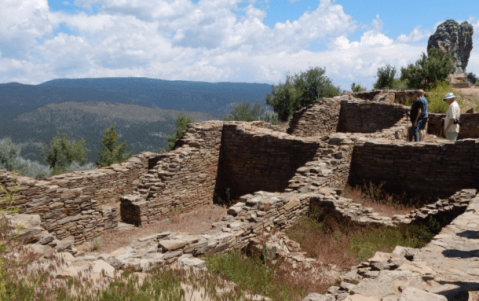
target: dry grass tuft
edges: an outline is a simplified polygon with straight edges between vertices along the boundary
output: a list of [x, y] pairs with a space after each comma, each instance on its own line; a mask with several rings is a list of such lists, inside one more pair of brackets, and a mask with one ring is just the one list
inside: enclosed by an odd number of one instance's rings
[[387, 193], [383, 188], [383, 184], [376, 185], [370, 182], [369, 185], [365, 184], [362, 186], [356, 186], [354, 187], [346, 186], [341, 195], [343, 197], [352, 199], [356, 203], [363, 205], [365, 207], [371, 207], [375, 213], [376, 212], [383, 216], [392, 217], [395, 215], [405, 215], [414, 209], [420, 208], [425, 203], [419, 197], [411, 198], [405, 194], [401, 195]]

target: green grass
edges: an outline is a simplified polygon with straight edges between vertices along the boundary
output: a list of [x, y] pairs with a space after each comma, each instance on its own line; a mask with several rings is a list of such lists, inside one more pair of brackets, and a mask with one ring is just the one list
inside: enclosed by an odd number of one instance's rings
[[[64, 284], [52, 284], [52, 277], [47, 269], [35, 273], [25, 274], [27, 265], [39, 258], [23, 249], [14, 236], [8, 234], [11, 229], [0, 211], [0, 301], [22, 300], [59, 301], [87, 300], [98, 301], [157, 300], [168, 301], [187, 300], [188, 290], [185, 285], [191, 290], [201, 290], [202, 297], [217, 301], [228, 300], [234, 301], [247, 300], [255, 294], [271, 298], [276, 301], [300, 301], [310, 292], [322, 292], [333, 283], [313, 279], [307, 275], [308, 269], [301, 270], [280, 259], [274, 259], [275, 250], [263, 249], [262, 253], [248, 257], [243, 252], [238, 250], [220, 254], [211, 254], [203, 256], [209, 271], [190, 272], [165, 268], [157, 268], [149, 271], [141, 284], [137, 276], [132, 274], [132, 270], [124, 271], [103, 289], [92, 289], [88, 279], [80, 278], [70, 279]], [[427, 225], [403, 225], [395, 228], [389, 227], [357, 227], [342, 221], [338, 221], [328, 215], [323, 215], [321, 211], [313, 210], [310, 216], [301, 218], [298, 223], [287, 232], [292, 239], [300, 243], [301, 247], [313, 257], [321, 258], [323, 262], [335, 264], [340, 268], [350, 266], [373, 256], [376, 251], [391, 252], [396, 245], [419, 248], [429, 242], [442, 226], [431, 218]], [[14, 199], [15, 188], [7, 194], [7, 210], [14, 210], [8, 206]], [[5, 254], [16, 251], [21, 257], [12, 260]], [[232, 288], [230, 281], [236, 283]]]
[[298, 223], [287, 231], [289, 238], [300, 243], [302, 249], [306, 251], [310, 256], [335, 265], [341, 268], [347, 268], [373, 256], [378, 251], [390, 253], [397, 246], [420, 248], [424, 246], [432, 240], [435, 234], [439, 233], [441, 226], [437, 221], [431, 218], [426, 225], [410, 225], [402, 224], [396, 227], [376, 226], [361, 226], [357, 224], [338, 219], [330, 215], [326, 215], [319, 218], [307, 217], [301, 218]]
[[208, 269], [214, 274], [218, 276], [232, 281], [238, 286], [240, 290], [244, 290], [279, 301], [284, 300], [297, 300], [297, 296], [305, 297], [307, 292], [292, 286], [291, 283], [286, 283], [278, 279], [275, 274], [275, 269], [279, 267], [267, 261], [261, 260], [259, 256], [248, 257], [240, 251], [236, 250], [223, 254], [208, 255], [204, 258], [207, 264]]

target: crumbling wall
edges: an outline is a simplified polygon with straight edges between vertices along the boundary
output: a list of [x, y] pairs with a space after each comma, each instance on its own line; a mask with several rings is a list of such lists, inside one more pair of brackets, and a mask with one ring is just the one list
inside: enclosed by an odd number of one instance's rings
[[453, 142], [443, 140], [436, 144], [423, 144], [393, 141], [387, 142], [376, 140], [356, 144], [353, 152], [350, 175], [350, 184], [363, 184], [363, 181], [379, 183], [384, 182], [389, 190], [401, 193], [405, 191], [427, 197], [447, 197], [464, 188], [479, 188], [479, 141], [469, 139], [461, 141]]
[[292, 135], [304, 137], [315, 136], [321, 136], [336, 132], [339, 120], [339, 115], [341, 106], [339, 101], [333, 98], [323, 98], [317, 100], [311, 105], [300, 109], [294, 113], [287, 132]]
[[397, 104], [393, 104], [381, 101], [375, 102], [366, 101], [355, 97], [355, 95], [362, 93], [368, 97], [372, 95], [390, 95], [385, 93], [379, 94], [375, 94], [371, 92], [361, 92], [355, 93], [345, 94], [331, 98], [318, 99], [314, 103], [295, 112], [291, 121], [290, 126], [287, 132], [292, 135], [304, 137], [318, 136], [322, 136], [338, 132], [367, 133], [379, 132], [393, 127], [396, 125], [407, 122], [409, 111], [409, 107]]
[[[74, 237], [76, 245], [91, 239], [96, 235], [105, 230], [113, 230], [117, 228], [118, 222], [118, 215], [117, 208], [103, 206], [101, 200], [105, 197], [118, 198], [126, 192], [137, 187], [139, 175], [147, 172], [149, 164], [156, 154], [147, 152], [131, 157], [125, 162], [90, 171], [80, 171], [54, 176], [39, 181], [29, 177], [17, 176], [14, 181], [13, 173], [5, 170], [0, 170], [0, 184], [8, 191], [17, 190], [14, 201], [10, 205], [19, 208], [19, 213], [32, 214], [38, 214], [42, 222], [42, 226], [60, 240], [70, 236]], [[6, 197], [5, 193], [1, 192], [0, 197]], [[19, 188], [14, 188], [19, 184]], [[4, 207], [7, 202], [3, 202]]]
[[157, 221], [168, 215], [173, 210], [188, 211], [205, 204], [212, 204], [216, 187], [217, 173], [223, 126], [223, 121], [211, 121], [207, 122], [189, 124], [184, 134], [176, 144], [176, 148], [172, 151], [155, 156], [156, 163], [148, 172], [140, 177], [140, 183], [132, 195], [126, 195], [121, 198], [121, 216], [123, 220], [139, 224], [149, 223]]

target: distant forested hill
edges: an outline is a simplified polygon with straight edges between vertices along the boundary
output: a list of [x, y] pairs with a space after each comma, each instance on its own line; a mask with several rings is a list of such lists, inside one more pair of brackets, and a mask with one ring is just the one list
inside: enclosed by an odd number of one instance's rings
[[166, 136], [172, 134], [175, 118], [180, 111], [192, 115], [196, 121], [213, 120], [220, 120], [231, 111], [231, 104], [246, 101], [252, 103], [259, 101], [264, 105], [267, 92], [271, 92], [272, 86], [267, 84], [231, 83], [214, 83], [183, 81], [172, 81], [144, 78], [96, 78], [92, 79], [57, 79], [37, 85], [26, 85], [18, 83], [0, 84], [0, 138], [11, 137], [13, 142], [22, 146], [22, 157], [43, 163], [37, 146], [39, 142], [49, 143], [56, 134], [57, 130], [77, 139], [85, 138], [89, 149], [88, 162], [94, 162], [100, 149], [101, 134], [107, 126], [114, 124], [118, 133], [122, 136], [119, 142], [128, 141], [128, 150], [133, 150], [133, 154], [149, 151], [159, 152], [166, 144]]
[[[272, 85], [268, 84], [248, 83], [235, 83], [225, 82], [215, 83], [188, 81], [171, 81], [158, 79], [142, 78], [95, 78], [93, 79], [56, 79], [43, 83], [37, 86], [49, 87], [90, 89], [103, 92], [118, 93], [125, 96], [130, 95], [137, 97], [136, 101], [141, 102], [137, 104], [149, 107], [158, 107], [163, 109], [202, 112], [206, 113], [223, 115], [229, 113], [231, 108], [231, 103], [237, 103], [246, 101], [252, 103], [259, 101], [264, 105], [267, 93], [272, 91]], [[105, 99], [101, 101], [112, 102], [117, 102], [110, 99]]]

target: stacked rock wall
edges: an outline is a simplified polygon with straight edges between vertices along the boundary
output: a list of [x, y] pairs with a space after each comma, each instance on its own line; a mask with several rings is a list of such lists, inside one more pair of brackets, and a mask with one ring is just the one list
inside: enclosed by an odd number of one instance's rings
[[[461, 113], [461, 120], [460, 131], [458, 139], [475, 138], [479, 138], [479, 114]], [[443, 131], [445, 114], [433, 113], [429, 113], [428, 126], [428, 134], [432, 134], [440, 137], [444, 137], [444, 129]]]
[[341, 106], [339, 101], [333, 98], [323, 98], [317, 100], [311, 105], [300, 109], [294, 113], [287, 132], [292, 135], [304, 137], [315, 136], [321, 136], [336, 132], [339, 120], [339, 117]]
[[295, 112], [291, 121], [290, 126], [287, 132], [292, 135], [303, 137], [322, 136], [338, 132], [367, 133], [379, 132], [393, 127], [403, 123], [407, 123], [409, 111], [409, 107], [398, 104], [393, 104], [383, 101], [375, 101], [373, 102], [358, 98], [358, 95], [366, 99], [371, 98], [378, 98], [378, 95], [386, 98], [390, 96], [388, 93], [376, 94], [372, 92], [358, 92], [360, 93], [345, 94], [331, 98], [318, 99], [312, 104]]
[[337, 131], [340, 132], [363, 133], [371, 133], [376, 132], [393, 127], [398, 123], [402, 121], [406, 121], [408, 116], [409, 107], [397, 104], [389, 104], [378, 102], [369, 102], [359, 101], [343, 100], [341, 103], [341, 109]]
[[384, 182], [390, 190], [401, 192], [406, 191], [427, 197], [449, 196], [464, 188], [479, 188], [479, 141], [470, 139], [453, 142], [445, 140], [435, 144], [413, 143], [408, 142], [371, 140], [368, 142], [356, 144], [354, 150], [351, 163], [350, 184], [363, 184], [363, 181], [379, 183]]
[[155, 157], [156, 163], [148, 172], [140, 177], [140, 183], [134, 195], [128, 195], [121, 198], [121, 214], [122, 220], [129, 221], [138, 224], [142, 224], [157, 221], [168, 215], [173, 210], [188, 211], [199, 206], [212, 203], [215, 193], [221, 142], [223, 127], [223, 122], [217, 121], [188, 124], [188, 128], [182, 137], [177, 143], [175, 149], [167, 153], [163, 153]]
[[288, 182], [295, 174], [297, 169], [313, 159], [320, 145], [320, 141], [316, 139], [303, 138], [291, 136], [285, 133], [280, 133], [254, 127], [244, 123], [225, 123], [223, 131], [223, 137], [221, 161], [219, 176], [222, 180], [221, 187], [230, 189], [233, 197], [239, 196], [261, 190], [270, 191], [284, 191], [288, 186]]
[[[101, 203], [102, 197], [118, 198], [126, 192], [137, 188], [139, 175], [147, 172], [149, 164], [156, 154], [146, 152], [135, 156], [120, 164], [114, 164], [108, 167], [90, 171], [79, 171], [55, 176], [41, 180], [36, 180], [29, 177], [18, 176], [14, 178], [12, 172], [0, 169], [0, 184], [8, 191], [18, 190], [14, 195], [16, 199], [8, 205], [19, 208], [19, 213], [32, 214], [39, 214], [43, 227], [51, 233], [59, 240], [69, 237], [74, 237], [75, 245], [91, 239], [104, 230], [115, 230], [118, 225], [118, 215], [117, 208], [104, 207]], [[6, 197], [5, 193], [1, 192], [0, 197]], [[8, 203], [2, 202], [3, 207]]]

